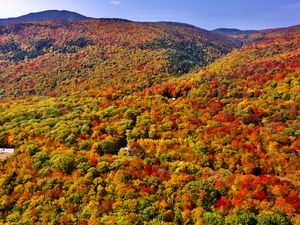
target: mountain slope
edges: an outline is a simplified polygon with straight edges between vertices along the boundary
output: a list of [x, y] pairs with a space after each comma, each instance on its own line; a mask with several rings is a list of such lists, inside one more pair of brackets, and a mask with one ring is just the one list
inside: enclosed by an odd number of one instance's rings
[[102, 90], [111, 90], [108, 95], [119, 93], [113, 90], [120, 90], [120, 86], [128, 86], [126, 92], [138, 90], [168, 80], [172, 77], [178, 76], [204, 66], [210, 63], [239, 46], [237, 42], [229, 38], [218, 35], [196, 27], [179, 24], [161, 23], [139, 23], [122, 20], [100, 19], [101, 20], [78, 21], [51, 21], [14, 24], [0, 27], [0, 93], [1, 97], [35, 95], [59, 95], [65, 93], [69, 94], [77, 91], [97, 88], [99, 93]]
[[244, 44], [251, 44], [260, 41], [267, 40], [267, 39], [276, 37], [285, 36], [284, 33], [290, 34], [297, 33], [299, 29], [299, 25], [297, 26], [293, 26], [285, 28], [270, 29], [253, 31], [252, 30], [248, 30], [242, 31], [243, 30], [221, 28], [214, 31], [213, 32], [219, 33], [225, 35], [234, 39]]
[[212, 31], [213, 32], [218, 33], [223, 35], [230, 36], [234, 35], [249, 34], [257, 32], [254, 30], [243, 30], [228, 28], [219, 28]]
[[34, 96], [16, 100], [2, 99], [0, 106], [0, 146], [17, 147], [16, 155], [1, 164], [0, 187], [0, 219], [3, 223], [82, 224], [247, 224], [278, 224], [282, 225], [300, 224], [299, 175], [299, 157], [300, 129], [299, 125], [300, 61], [300, 27], [270, 31], [268, 39], [245, 46], [228, 54], [202, 70], [127, 95], [122, 98], [98, 95], [89, 90], [68, 96], [50, 97], [40, 97]]
[[64, 10], [61, 11], [57, 10], [48, 10], [42, 12], [32, 13], [22, 16], [14, 18], [2, 19], [0, 19], [0, 25], [25, 22], [32, 21], [54, 20], [65, 20], [69, 21], [74, 20], [87, 20], [92, 18], [90, 18], [77, 13]]

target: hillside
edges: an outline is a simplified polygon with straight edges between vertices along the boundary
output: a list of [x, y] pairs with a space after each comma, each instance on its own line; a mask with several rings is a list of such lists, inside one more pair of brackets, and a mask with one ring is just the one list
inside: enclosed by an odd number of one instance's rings
[[244, 35], [254, 33], [258, 31], [252, 30], [242, 30], [230, 28], [219, 28], [212, 31], [213, 32], [217, 33], [228, 36], [237, 35]]
[[[177, 77], [210, 63], [239, 46], [237, 42], [229, 38], [223, 37], [195, 27], [180, 24], [160, 23], [140, 23], [115, 19], [102, 19], [86, 21], [55, 21], [22, 23], [0, 27], [0, 97], [35, 95], [52, 95], [68, 94], [80, 91], [97, 88], [100, 92], [104, 90], [112, 90], [108, 95], [112, 95], [115, 89], [122, 89], [127, 93], [169, 80], [172, 77]], [[128, 85], [127, 89], [122, 87]], [[103, 88], [98, 89], [99, 85]]]
[[213, 32], [225, 35], [226, 36], [230, 37], [244, 44], [251, 44], [259, 41], [268, 40], [266, 39], [277, 37], [277, 38], [282, 37], [288, 38], [288, 35], [293, 35], [298, 32], [299, 28], [299, 24], [298, 26], [294, 26], [286, 28], [271, 29], [261, 30], [251, 31], [253, 30], [244, 30], [246, 31], [235, 29], [218, 29], [214, 31]]
[[[51, 32], [53, 40], [51, 47], [43, 47], [39, 56], [16, 59], [14, 50], [2, 55], [2, 96], [22, 96], [22, 98], [1, 98], [0, 103], [0, 146], [14, 147], [18, 150], [14, 156], [0, 164], [0, 221], [4, 223], [66, 224], [260, 224], [288, 225], [300, 223], [299, 172], [299, 158], [300, 128], [299, 124], [300, 64], [300, 27], [273, 30], [264, 35], [264, 39], [235, 50], [203, 68], [180, 77], [181, 62], [195, 55], [195, 42], [209, 54], [206, 62], [189, 67], [188, 71], [212, 62], [220, 55], [220, 48], [210, 48], [211, 44], [218, 46], [228, 46], [221, 37], [189, 26], [171, 23], [135, 23], [123, 21], [89, 21], [68, 23], [69, 31], [58, 29], [53, 33], [53, 22], [35, 23], [24, 26], [27, 34], [39, 26], [43, 33]], [[38, 42], [31, 36], [26, 36], [21, 32], [5, 33], [4, 37], [13, 38], [28, 54], [31, 50], [25, 47]], [[83, 30], [81, 38], [88, 38], [87, 46], [81, 47], [77, 43], [71, 53], [64, 42], [77, 40], [75, 28]], [[101, 44], [106, 59], [97, 59], [100, 51], [97, 46]], [[149, 83], [143, 83], [148, 72], [154, 80]], [[191, 48], [178, 48], [185, 40]], [[66, 47], [66, 53], [56, 50], [60, 46]], [[122, 82], [116, 90], [113, 82]], [[73, 83], [74, 73], [79, 82]], [[28, 86], [35, 92], [27, 93]], [[94, 84], [94, 75], [100, 83]], [[179, 55], [176, 63], [171, 60]], [[156, 37], [169, 37], [162, 40]]]
[[65, 20], [69, 21], [76, 20], [88, 20], [92, 18], [90, 18], [77, 13], [63, 10], [62, 11], [56, 10], [47, 10], [47, 11], [32, 13], [22, 16], [14, 18], [0, 19], [0, 25], [11, 24], [15, 23], [28, 22], [36, 21], [55, 20]]

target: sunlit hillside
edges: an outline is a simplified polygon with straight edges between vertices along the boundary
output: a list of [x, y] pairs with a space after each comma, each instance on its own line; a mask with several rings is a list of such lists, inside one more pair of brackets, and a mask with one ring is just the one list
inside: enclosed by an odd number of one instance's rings
[[239, 46], [237, 42], [229, 38], [217, 35], [189, 25], [172, 23], [140, 23], [114, 19], [103, 19], [87, 21], [57, 21], [24, 23], [8, 25], [0, 27], [0, 97], [43, 95], [54, 96], [88, 90], [95, 88], [104, 95], [121, 95], [148, 87], [166, 81], [175, 76], [180, 76], [195, 69], [202, 67], [210, 63]]

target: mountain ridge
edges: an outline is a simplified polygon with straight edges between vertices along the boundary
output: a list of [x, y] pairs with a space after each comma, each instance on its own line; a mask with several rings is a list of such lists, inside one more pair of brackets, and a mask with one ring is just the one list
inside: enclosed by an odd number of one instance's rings
[[70, 21], [75, 20], [88, 20], [93, 19], [93, 18], [82, 15], [78, 13], [65, 10], [47, 10], [45, 11], [35, 12], [24, 15], [18, 17], [6, 18], [0, 19], [0, 25], [10, 24], [14, 23], [25, 22], [37, 21], [48, 20], [66, 20]]
[[259, 30], [242, 30], [234, 28], [217, 28], [217, 29], [210, 31], [216, 33], [217, 33], [228, 36], [232, 35], [249, 34], [257, 32]]
[[[86, 16], [74, 11], [64, 10], [51, 9], [47, 10], [35, 12], [31, 12], [20, 16], [4, 18], [0, 18], [0, 25], [15, 23], [29, 22], [33, 21], [56, 20], [68, 20], [72, 21], [81, 20], [111, 20], [122, 21], [133, 22], [150, 23], [148, 24], [155, 23], [166, 24], [189, 27], [199, 28], [199, 27], [195, 25], [182, 22], [166, 21], [156, 21], [148, 22], [136, 21], [132, 21], [127, 19], [119, 18], [98, 18]], [[210, 32], [217, 33], [227, 36], [234, 35], [247, 34], [251, 34], [256, 32], [272, 30], [296, 27], [299, 25], [294, 25], [292, 26], [284, 27], [253, 30], [244, 30], [236, 28], [232, 28], [222, 27], [211, 30], [200, 28], [200, 29], [206, 30]]]
[[[3, 61], [0, 67], [0, 89], [10, 95], [18, 89], [20, 94], [31, 93], [49, 94], [54, 91], [59, 94], [58, 88], [69, 89], [78, 78], [83, 88], [88, 88], [85, 84], [92, 80], [91, 85], [100, 84], [112, 86], [112, 84], [125, 84], [136, 83], [137, 87], [144, 88], [167, 80], [175, 76], [180, 76], [214, 61], [223, 55], [240, 46], [238, 42], [228, 37], [217, 34], [192, 26], [164, 23], [148, 23], [101, 19], [97, 20], [75, 21], [68, 22], [62, 21], [44, 21], [28, 23], [14, 24], [0, 27], [0, 37], [4, 40], [0, 44], [0, 57]], [[48, 84], [53, 82], [52, 89]], [[40, 79], [45, 82], [36, 83]], [[53, 58], [59, 59], [54, 63]], [[51, 69], [46, 65], [52, 64]], [[23, 64], [22, 70], [19, 63]], [[43, 73], [48, 74], [45, 78]], [[40, 71], [36, 74], [34, 70]]]

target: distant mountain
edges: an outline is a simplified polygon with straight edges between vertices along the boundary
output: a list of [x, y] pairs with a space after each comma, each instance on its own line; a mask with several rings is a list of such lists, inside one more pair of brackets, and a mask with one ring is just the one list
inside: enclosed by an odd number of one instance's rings
[[234, 35], [249, 34], [254, 33], [257, 31], [255, 30], [242, 30], [230, 28], [221, 28], [211, 31], [217, 33], [228, 36]]
[[48, 10], [46, 11], [32, 13], [22, 16], [14, 18], [0, 19], [0, 25], [7, 24], [32, 21], [53, 20], [87, 20], [92, 18], [87, 17], [77, 13], [63, 10], [62, 11], [56, 10]]
[[276, 38], [282, 36], [286, 33], [292, 33], [299, 32], [299, 25], [295, 25], [297, 26], [293, 26], [284, 28], [269, 29], [261, 30], [243, 30], [227, 28], [220, 28], [212, 31], [213, 33], [223, 35], [235, 40], [245, 45], [246, 44], [250, 44], [254, 43], [268, 39], [271, 39]]

